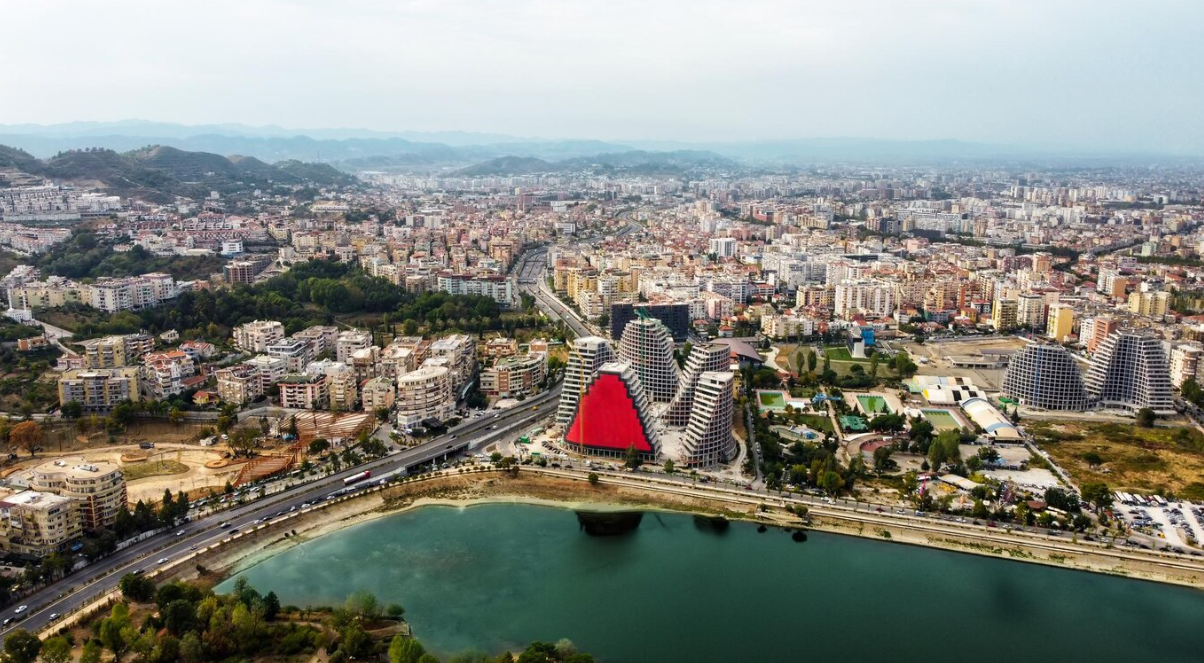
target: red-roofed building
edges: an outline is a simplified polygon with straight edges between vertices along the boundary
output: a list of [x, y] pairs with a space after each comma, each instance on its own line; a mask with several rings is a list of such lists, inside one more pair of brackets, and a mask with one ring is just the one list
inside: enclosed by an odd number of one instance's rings
[[572, 450], [579, 453], [618, 458], [624, 457], [628, 449], [634, 446], [644, 460], [654, 461], [659, 451], [659, 444], [651, 423], [647, 400], [638, 377], [629, 364], [614, 362], [601, 366], [581, 398], [565, 435], [565, 444]]

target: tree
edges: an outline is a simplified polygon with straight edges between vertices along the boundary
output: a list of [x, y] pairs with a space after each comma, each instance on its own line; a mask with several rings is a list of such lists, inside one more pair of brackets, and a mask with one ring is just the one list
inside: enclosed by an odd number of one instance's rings
[[78, 419], [82, 416], [83, 410], [83, 405], [78, 401], [72, 400], [63, 404], [60, 408], [60, 413], [63, 418], [73, 420]]
[[599, 475], [595, 472], [590, 472], [588, 476], [588, 481], [591, 486], [597, 486], [600, 480]]
[[817, 366], [817, 357], [814, 351], [809, 349], [807, 352], [807, 365], [809, 373], [814, 373]]
[[[1156, 417], [1155, 412], [1149, 408], [1140, 408], [1136, 414], [1136, 422], [1139, 427], [1148, 428], [1153, 427]], [[14, 432], [17, 430], [14, 427]]]
[[344, 607], [347, 612], [354, 614], [364, 619], [374, 619], [380, 616], [383, 608], [374, 594], [366, 590], [361, 590], [353, 593], [346, 599]]
[[390, 663], [418, 663], [419, 659], [426, 653], [424, 647], [415, 639], [398, 635], [393, 638], [388, 649], [388, 655]]
[[119, 603], [113, 606], [110, 616], [101, 621], [99, 632], [99, 637], [102, 644], [113, 653], [116, 660], [120, 660], [121, 656], [126, 652], [133, 640], [126, 638], [131, 625], [128, 608], [124, 603]]
[[308, 446], [308, 453], [311, 455], [318, 455], [324, 452], [330, 448], [330, 444], [329, 441], [323, 438], [319, 438], [312, 441]]
[[140, 603], [144, 603], [149, 602], [154, 599], [156, 589], [155, 584], [152, 580], [144, 576], [131, 573], [127, 573], [119, 580], [119, 588], [124, 598], [128, 600]]
[[820, 487], [831, 495], [837, 494], [844, 486], [844, 479], [834, 470], [828, 470], [823, 475], [819, 483]]
[[664, 464], [664, 472], [667, 474], [673, 474], [675, 471], [675, 462], [671, 459], [667, 459]]
[[274, 621], [279, 613], [281, 609], [280, 601], [277, 595], [274, 591], [270, 591], [264, 598], [264, 618], [268, 621]]
[[30, 420], [21, 422], [12, 428], [9, 434], [9, 444], [28, 451], [32, 457], [38, 448], [44, 444], [45, 438], [45, 434], [41, 426], [38, 422]]
[[634, 471], [638, 469], [643, 462], [638, 452], [633, 444], [628, 447], [625, 455], [625, 459], [624, 463], [627, 468]]
[[42, 641], [35, 635], [24, 629], [19, 628], [8, 635], [4, 641], [4, 661], [11, 663], [35, 663], [42, 646]]
[[48, 638], [43, 644], [41, 650], [41, 660], [47, 663], [69, 663], [72, 659], [72, 650], [71, 643], [64, 637], [59, 636]]
[[[90, 639], [84, 643], [79, 663], [101, 663], [102, 657], [102, 648], [100, 643], [94, 639]], [[186, 663], [199, 663], [199, 658], [194, 661], [189, 661], [185, 659]]]
[[889, 471], [897, 467], [897, 463], [891, 459], [894, 450], [889, 446], [884, 445], [874, 449], [873, 459], [875, 471], [879, 473]]
[[1083, 499], [1096, 505], [1097, 508], [1102, 509], [1110, 507], [1113, 503], [1114, 499], [1112, 492], [1106, 483], [1098, 482], [1084, 484], [1081, 489]]

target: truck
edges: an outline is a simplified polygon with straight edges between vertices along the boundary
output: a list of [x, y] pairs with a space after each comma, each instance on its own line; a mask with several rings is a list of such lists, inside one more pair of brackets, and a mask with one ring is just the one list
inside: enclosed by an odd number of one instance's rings
[[348, 477], [343, 480], [344, 485], [347, 486], [369, 478], [371, 477], [371, 472], [367, 470]]

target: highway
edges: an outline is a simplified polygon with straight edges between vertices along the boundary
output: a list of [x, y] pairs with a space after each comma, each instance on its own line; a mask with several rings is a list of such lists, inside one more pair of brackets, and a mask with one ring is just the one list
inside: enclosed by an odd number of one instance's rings
[[[51, 614], [64, 615], [93, 601], [99, 596], [116, 588], [122, 575], [139, 570], [152, 570], [160, 566], [155, 561], [165, 557], [175, 560], [231, 536], [235, 528], [244, 531], [266, 516], [304, 509], [304, 504], [321, 502], [332, 492], [343, 487], [343, 480], [368, 469], [374, 480], [432, 462], [436, 463], [462, 452], [479, 448], [495, 438], [519, 433], [542, 418], [555, 414], [560, 388], [558, 384], [553, 389], [524, 401], [520, 407], [496, 414], [489, 412], [484, 417], [462, 424], [431, 440], [371, 462], [295, 486], [284, 491], [195, 520], [119, 551], [30, 595], [14, 601], [3, 616], [9, 619], [20, 604], [29, 606], [24, 618], [0, 629], [0, 642], [15, 628], [21, 627], [36, 633], [52, 625]], [[221, 523], [229, 523], [229, 528], [222, 528]]]
[[[497, 438], [517, 434], [541, 419], [555, 413], [561, 388], [558, 384], [548, 391], [526, 400], [520, 406], [501, 413], [487, 412], [483, 417], [461, 424], [439, 436], [415, 446], [340, 472], [295, 485], [279, 492], [202, 517], [134, 544], [13, 602], [2, 616], [6, 618], [15, 617], [17, 606], [28, 606], [21, 616], [0, 629], [0, 641], [18, 627], [37, 633], [51, 626], [54, 622], [116, 588], [122, 576], [139, 570], [149, 572], [170, 566], [185, 557], [247, 529], [261, 526], [262, 519], [305, 510], [307, 506], [321, 502], [333, 492], [344, 487], [343, 480], [367, 470], [371, 472], [372, 482], [429, 463], [437, 463], [464, 452], [478, 449]], [[536, 297], [537, 304], [550, 318], [563, 320], [575, 336], [595, 334], [572, 311], [545, 289], [544, 276], [546, 270], [547, 248], [540, 248], [523, 255], [517, 268], [520, 287]], [[619, 234], [624, 235], [642, 228], [630, 222]]]
[[518, 283], [520, 290], [535, 297], [538, 308], [553, 319], [559, 319], [565, 322], [574, 336], [579, 337], [596, 335], [595, 331], [591, 329], [567, 306], [548, 290], [544, 278], [546, 269], [547, 253], [546, 247], [522, 255], [518, 269]]

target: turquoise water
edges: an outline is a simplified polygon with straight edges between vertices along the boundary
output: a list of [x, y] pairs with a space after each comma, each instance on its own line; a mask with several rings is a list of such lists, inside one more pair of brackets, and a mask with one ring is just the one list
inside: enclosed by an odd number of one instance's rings
[[573, 511], [538, 506], [498, 504], [465, 508], [429, 507], [381, 518], [297, 546], [241, 572], [258, 590], [275, 590], [286, 605], [337, 605], [352, 591], [370, 589], [385, 602], [401, 602], [419, 640], [442, 655], [472, 649], [494, 652], [517, 649], [529, 641], [567, 638], [605, 662], [874, 661], [929, 663], [962, 659], [979, 663], [1204, 661], [1204, 592], [1131, 580], [850, 537], [813, 532], [806, 543], [796, 543], [782, 530], [758, 534], [754, 524], [736, 523], [723, 535], [698, 529], [689, 515], [648, 513], [638, 531], [618, 538], [592, 538], [580, 532]]

